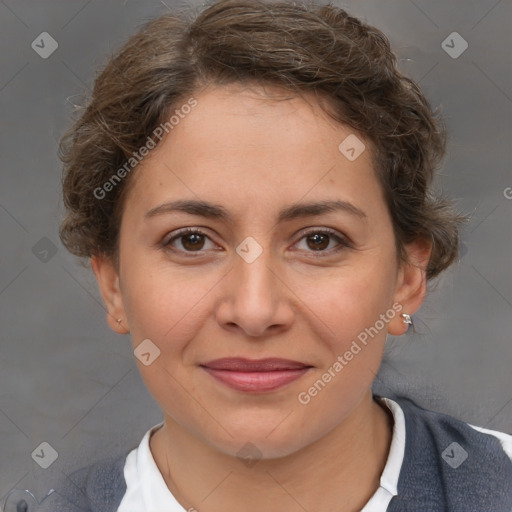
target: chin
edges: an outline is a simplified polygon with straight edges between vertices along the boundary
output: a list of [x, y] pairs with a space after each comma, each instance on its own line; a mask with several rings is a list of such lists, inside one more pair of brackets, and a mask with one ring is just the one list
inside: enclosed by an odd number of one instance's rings
[[280, 422], [274, 422], [273, 426], [269, 428], [257, 428], [253, 425], [239, 425], [236, 429], [225, 426], [231, 436], [222, 430], [223, 435], [222, 438], [215, 437], [215, 438], [210, 437], [209, 444], [217, 450], [230, 456], [238, 458], [248, 467], [251, 467], [261, 460], [268, 460], [281, 458], [289, 456], [297, 452], [310, 443], [302, 436], [297, 436], [297, 430], [293, 428], [284, 428], [276, 427]]

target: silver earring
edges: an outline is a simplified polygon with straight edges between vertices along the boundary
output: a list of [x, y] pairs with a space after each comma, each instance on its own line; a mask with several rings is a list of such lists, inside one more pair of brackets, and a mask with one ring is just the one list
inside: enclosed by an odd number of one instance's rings
[[403, 320], [404, 323], [408, 325], [413, 325], [413, 322], [410, 315], [404, 313], [400, 316], [402, 316]]
[[117, 322], [119, 326], [120, 324], [122, 319], [118, 319]]

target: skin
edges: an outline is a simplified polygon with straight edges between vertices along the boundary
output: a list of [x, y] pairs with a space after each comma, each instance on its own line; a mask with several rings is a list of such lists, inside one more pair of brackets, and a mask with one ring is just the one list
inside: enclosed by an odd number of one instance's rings
[[[421, 240], [407, 246], [408, 264], [398, 263], [392, 224], [372, 162], [370, 143], [357, 133], [367, 148], [355, 161], [349, 161], [337, 147], [353, 130], [328, 118], [310, 93], [300, 97], [273, 87], [231, 85], [205, 88], [194, 95], [199, 103], [139, 165], [125, 202], [120, 231], [120, 264], [117, 270], [108, 257], [97, 255], [90, 260], [108, 311], [108, 322], [117, 333], [131, 333], [134, 348], [148, 337], [162, 351], [149, 367], [136, 360], [146, 385], [164, 412], [165, 425], [150, 437], [150, 449], [168, 487], [184, 508], [194, 507], [199, 511], [359, 511], [378, 488], [392, 437], [392, 416], [372, 398], [371, 386], [380, 365], [387, 333], [399, 336], [408, 329], [398, 314], [305, 406], [296, 398], [324, 374], [365, 328], [370, 327], [397, 302], [410, 315], [419, 309], [425, 294], [425, 267], [431, 249]], [[303, 377], [273, 392], [250, 394], [228, 388], [197, 366], [209, 360], [233, 356], [250, 358], [283, 357], [314, 366]], [[234, 216], [231, 222], [173, 211], [145, 219], [145, 213], [164, 202], [178, 199], [199, 199], [220, 204]], [[333, 199], [348, 201], [364, 212], [365, 218], [341, 210], [277, 223], [277, 211], [293, 203]], [[237, 246], [249, 235], [263, 248], [262, 254], [249, 264], [236, 253]], [[310, 238], [327, 227], [349, 240], [347, 248], [328, 236], [320, 252]], [[236, 455], [248, 441], [257, 447], [262, 458], [249, 467]], [[201, 239], [177, 238], [165, 249], [164, 244], [182, 227], [196, 227], [207, 235]], [[302, 232], [304, 228], [313, 228], [307, 237]]]

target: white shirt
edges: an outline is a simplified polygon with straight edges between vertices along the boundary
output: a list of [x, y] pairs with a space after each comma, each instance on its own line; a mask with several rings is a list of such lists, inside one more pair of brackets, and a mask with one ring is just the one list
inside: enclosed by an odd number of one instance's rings
[[[177, 501], [168, 488], [157, 466], [150, 449], [149, 442], [151, 434], [162, 426], [163, 421], [146, 432], [139, 446], [131, 451], [127, 456], [124, 468], [124, 473], [127, 489], [118, 509], [119, 512], [195, 512], [193, 508], [186, 510]], [[391, 499], [397, 494], [397, 487], [405, 450], [405, 419], [401, 408], [396, 402], [388, 398], [381, 398], [382, 403], [390, 409], [393, 415], [394, 423], [392, 439], [387, 461], [380, 480], [380, 486], [360, 512], [385, 512]], [[487, 434], [494, 435], [500, 442], [508, 456], [512, 459], [512, 435], [469, 425], [476, 430]]]

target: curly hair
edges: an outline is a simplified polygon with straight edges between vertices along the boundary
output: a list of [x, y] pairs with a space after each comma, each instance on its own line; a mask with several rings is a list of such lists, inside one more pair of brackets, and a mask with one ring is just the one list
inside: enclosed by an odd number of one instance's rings
[[63, 198], [66, 214], [60, 226], [60, 238], [70, 252], [80, 257], [105, 254], [118, 264], [119, 229], [125, 197], [134, 172], [107, 189], [104, 185], [147, 141], [151, 141], [156, 128], [166, 122], [170, 112], [203, 87], [235, 83], [280, 85], [298, 95], [309, 92], [328, 100], [322, 107], [332, 119], [354, 129], [370, 141], [375, 171], [383, 188], [393, 225], [398, 257], [405, 262], [405, 246], [419, 237], [428, 240], [432, 248], [426, 271], [427, 280], [435, 277], [455, 260], [458, 251], [459, 225], [465, 218], [454, 209], [451, 201], [433, 193], [433, 178], [446, 150], [446, 130], [438, 111], [433, 111], [418, 85], [397, 70], [397, 60], [385, 35], [336, 6], [254, 0], [218, 0], [194, 14], [192, 10], [158, 17], [145, 23], [109, 61], [96, 78], [91, 97], [81, 115], [60, 140], [59, 155], [64, 165]]

